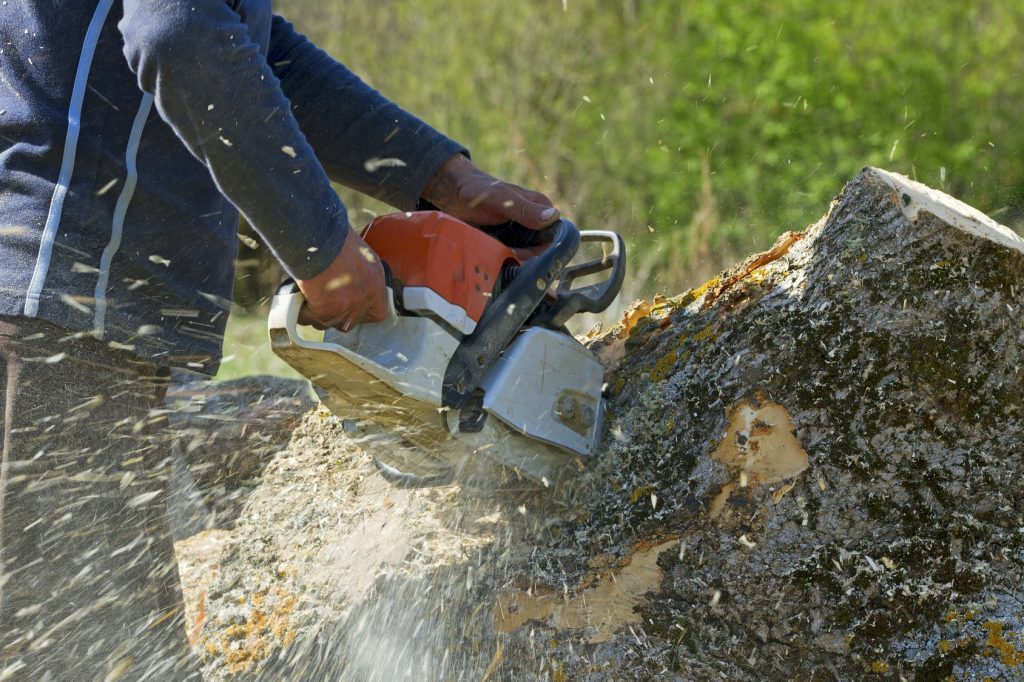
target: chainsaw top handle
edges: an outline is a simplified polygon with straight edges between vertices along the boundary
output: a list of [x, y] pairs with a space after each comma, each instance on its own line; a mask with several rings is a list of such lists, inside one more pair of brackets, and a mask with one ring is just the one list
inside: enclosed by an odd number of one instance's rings
[[581, 236], [577, 226], [562, 218], [550, 228], [552, 237], [550, 246], [541, 253], [525, 261], [520, 267], [515, 277], [494, 299], [484, 311], [472, 334], [466, 337], [455, 351], [445, 373], [442, 392], [442, 404], [448, 407], [461, 408], [470, 395], [478, 388], [484, 376], [513, 338], [531, 317], [543, 301], [548, 290], [563, 273], [580, 246]]
[[[625, 242], [619, 234], [609, 231], [584, 231], [580, 233], [582, 243], [601, 243], [611, 246], [601, 257], [581, 263], [567, 265], [560, 274], [554, 302], [538, 311], [530, 321], [531, 325], [559, 329], [572, 317], [580, 312], [601, 313], [609, 307], [620, 291], [625, 275]], [[572, 288], [576, 280], [611, 270], [610, 275], [602, 281]]]

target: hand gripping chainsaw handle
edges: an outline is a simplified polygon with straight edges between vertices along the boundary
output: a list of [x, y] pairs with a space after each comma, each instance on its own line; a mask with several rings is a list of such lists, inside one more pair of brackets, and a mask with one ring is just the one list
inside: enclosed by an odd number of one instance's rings
[[[298, 336], [294, 329], [299, 325], [298, 321], [305, 299], [294, 279], [290, 276], [286, 276], [275, 291], [275, 296], [294, 296], [296, 301], [290, 305], [294, 308], [290, 325], [291, 329], [287, 329], [287, 323], [281, 328], [291, 336]], [[394, 278], [387, 263], [382, 262], [385, 278], [385, 285], [389, 290], [387, 320], [403, 312], [402, 303], [402, 284]]]

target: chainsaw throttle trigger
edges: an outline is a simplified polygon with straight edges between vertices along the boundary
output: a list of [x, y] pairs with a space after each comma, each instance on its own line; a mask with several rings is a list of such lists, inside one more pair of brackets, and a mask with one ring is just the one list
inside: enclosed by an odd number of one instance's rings
[[[531, 320], [531, 324], [556, 329], [561, 327], [571, 318], [580, 312], [599, 313], [608, 308], [620, 291], [625, 275], [625, 242], [619, 234], [609, 231], [584, 231], [580, 233], [581, 243], [599, 243], [610, 248], [599, 258], [580, 263], [567, 265], [561, 272], [555, 294], [555, 301]], [[571, 288], [577, 280], [611, 270], [609, 276], [602, 281]]]
[[445, 373], [442, 392], [442, 402], [445, 407], [461, 408], [471, 394], [480, 386], [481, 380], [513, 338], [532, 316], [544, 299], [547, 292], [562, 273], [562, 269], [574, 256], [580, 245], [580, 233], [577, 227], [567, 220], [561, 219], [553, 225], [551, 245], [540, 254], [524, 262], [519, 268], [516, 275], [485, 309], [473, 333], [466, 337], [454, 353]]
[[398, 277], [394, 275], [392, 268], [384, 261], [380, 261], [384, 272], [386, 288], [391, 290], [393, 300], [396, 311], [401, 315], [406, 313], [404, 305], [404, 287], [403, 283]]

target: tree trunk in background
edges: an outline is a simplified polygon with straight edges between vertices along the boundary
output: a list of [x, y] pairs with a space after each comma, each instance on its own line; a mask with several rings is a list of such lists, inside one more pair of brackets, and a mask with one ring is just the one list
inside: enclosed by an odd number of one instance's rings
[[[609, 437], [598, 469], [571, 489], [514, 499], [479, 500], [452, 488], [416, 492], [389, 488], [373, 475], [365, 453], [322, 414], [310, 414], [286, 453], [273, 462], [216, 559], [221, 570], [202, 605], [206, 625], [201, 641], [210, 679], [262, 668], [270, 678], [561, 680], [702, 679], [849, 679], [875, 673], [894, 679], [1009, 678], [1024, 666], [1024, 326], [1017, 306], [1024, 279], [1024, 241], [961, 203], [897, 176], [869, 168], [848, 184], [823, 220], [688, 294], [642, 306], [592, 346], [611, 363]], [[202, 592], [185, 576], [191, 600]]]

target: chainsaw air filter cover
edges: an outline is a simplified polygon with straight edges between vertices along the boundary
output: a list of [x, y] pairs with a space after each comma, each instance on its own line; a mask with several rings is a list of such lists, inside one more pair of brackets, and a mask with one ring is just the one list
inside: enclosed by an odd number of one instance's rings
[[436, 211], [384, 215], [371, 222], [361, 236], [390, 269], [392, 277], [402, 286], [401, 303], [407, 312], [424, 315], [434, 315], [460, 333], [467, 335], [473, 332], [485, 309], [497, 293], [501, 283], [503, 270], [520, 265], [514, 250], [491, 236], [449, 215]]

